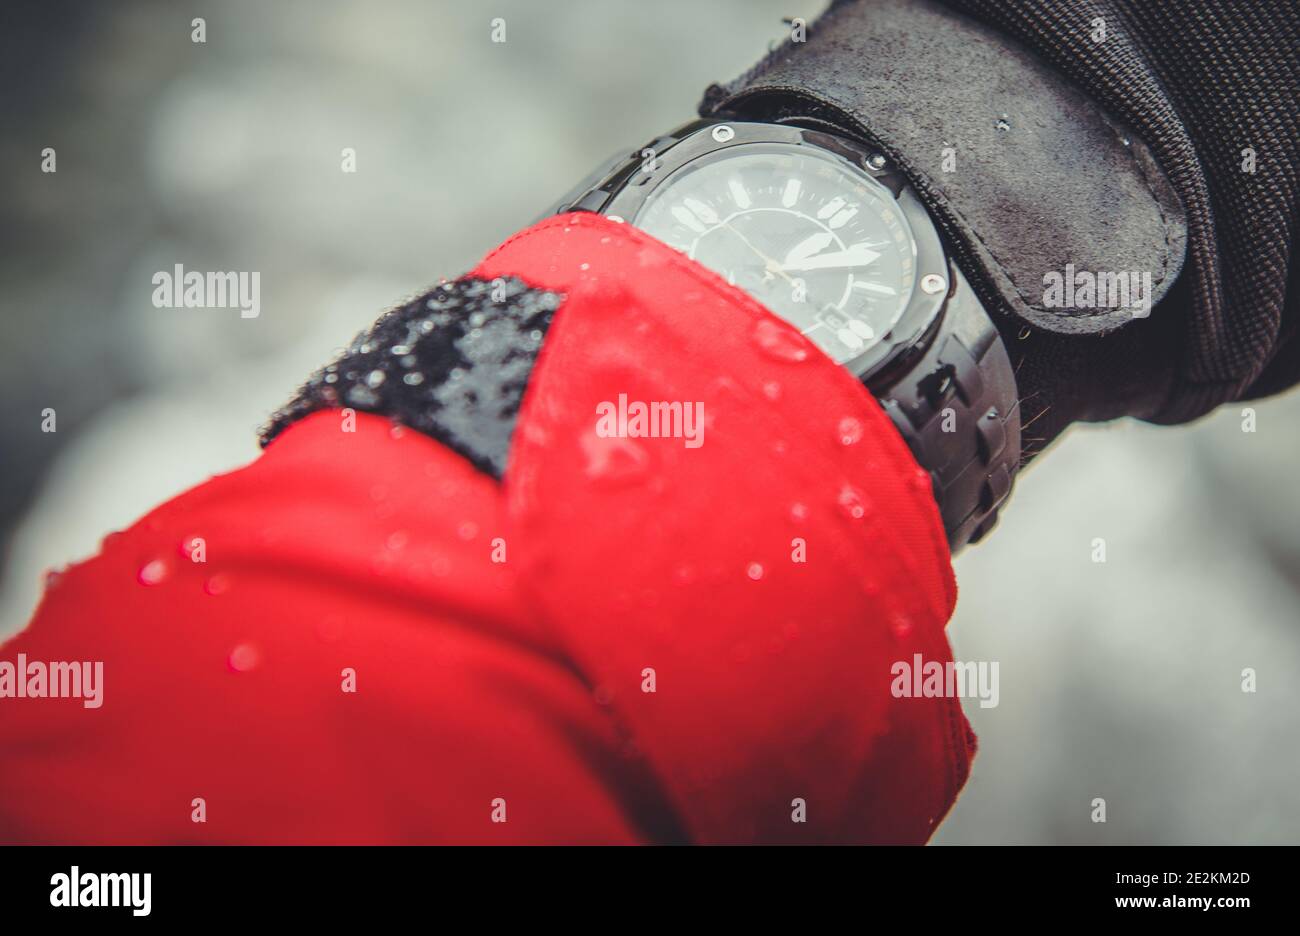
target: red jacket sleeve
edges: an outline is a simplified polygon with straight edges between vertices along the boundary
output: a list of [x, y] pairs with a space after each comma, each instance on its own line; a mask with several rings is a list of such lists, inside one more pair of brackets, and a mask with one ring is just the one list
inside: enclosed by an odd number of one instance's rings
[[[742, 293], [654, 240], [603, 218], [570, 215], [546, 221], [506, 242], [474, 272], [485, 278], [507, 275], [565, 294], [531, 377], [501, 484], [434, 441], [374, 416], [321, 412], [286, 430], [253, 465], [203, 484], [158, 509], [52, 584], [30, 628], [0, 650], [0, 662], [102, 661], [102, 705], [47, 698], [0, 699], [0, 842], [925, 842], [967, 775], [974, 739], [955, 699], [894, 698], [894, 662], [951, 659], [943, 628], [956, 598], [947, 551], [926, 480], [877, 404], [850, 375]], [[598, 412], [621, 401], [699, 403], [704, 418], [698, 446], [682, 438], [609, 438], [598, 430]]]

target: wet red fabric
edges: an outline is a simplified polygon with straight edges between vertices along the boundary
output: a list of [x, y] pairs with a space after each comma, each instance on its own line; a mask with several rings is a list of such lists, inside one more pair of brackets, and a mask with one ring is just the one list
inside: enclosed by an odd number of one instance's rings
[[[948, 554], [928, 484], [880, 408], [853, 378], [744, 294], [639, 231], [591, 215], [568, 215], [542, 222], [509, 240], [474, 271], [488, 278], [508, 274], [565, 294], [530, 381], [501, 485], [431, 439], [360, 413], [352, 433], [340, 412], [319, 412], [288, 429], [252, 465], [206, 482], [157, 509], [51, 585], [30, 628], [0, 649], [0, 661], [103, 661], [103, 705], [89, 710], [77, 699], [0, 699], [0, 842], [582, 842], [925, 842], [965, 781], [975, 741], [956, 700], [893, 697], [894, 663], [951, 659], [944, 629], [956, 596]], [[623, 402], [702, 404], [703, 437], [609, 437], [598, 430], [598, 410]]]

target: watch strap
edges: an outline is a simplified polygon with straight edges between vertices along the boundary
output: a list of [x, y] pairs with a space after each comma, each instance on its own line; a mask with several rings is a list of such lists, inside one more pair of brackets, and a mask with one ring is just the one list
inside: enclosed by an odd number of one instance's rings
[[983, 538], [997, 523], [998, 511], [1009, 495], [1020, 461], [1020, 412], [1014, 373], [1004, 344], [961, 271], [951, 267], [951, 285], [940, 328], [921, 356], [887, 388], [875, 391], [917, 461], [928, 472], [952, 552]]

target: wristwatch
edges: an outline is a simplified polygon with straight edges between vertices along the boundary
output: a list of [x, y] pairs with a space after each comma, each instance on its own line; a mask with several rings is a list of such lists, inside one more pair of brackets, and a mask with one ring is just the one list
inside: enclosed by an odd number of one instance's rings
[[882, 155], [818, 122], [768, 123], [708, 119], [693, 121], [632, 151], [620, 151], [547, 212], [592, 211], [635, 226], [689, 256], [756, 298], [861, 380], [886, 409], [920, 465], [928, 471], [952, 551], [982, 538], [992, 527], [1010, 491], [1020, 461], [1020, 421], [1015, 375], [998, 330], [948, 253], [938, 229], [904, 177]]

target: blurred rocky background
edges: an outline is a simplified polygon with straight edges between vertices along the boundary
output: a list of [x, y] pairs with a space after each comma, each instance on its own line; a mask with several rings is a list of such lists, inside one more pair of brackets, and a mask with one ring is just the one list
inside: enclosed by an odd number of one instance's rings
[[[797, 0], [494, 0], [490, 3], [314, 0], [73, 3], [6, 3], [0, 13], [0, 394], [0, 541], [3, 545], [0, 635], [20, 629], [38, 598], [44, 570], [93, 554], [105, 532], [125, 527], [159, 501], [256, 456], [255, 429], [308, 372], [395, 301], [463, 271], [617, 148], [636, 144], [690, 116], [704, 86], [744, 70], [783, 34], [783, 17], [813, 17], [822, 4]], [[958, 659], [1000, 661], [1000, 706], [966, 706], [982, 743], [969, 786], [935, 840], [941, 843], [1300, 842], [1300, 492], [1300, 395], [1257, 404], [1258, 432], [1242, 433], [1240, 406], [1189, 427], [1169, 430], [1131, 424], [1075, 430], [1026, 474], [998, 533], [959, 559], [960, 605], [949, 630]], [[151, 275], [179, 263], [191, 269], [261, 271], [262, 314], [153, 308]], [[57, 150], [57, 174], [40, 172], [42, 148]], [[357, 173], [339, 171], [343, 147], [357, 150]], [[507, 42], [490, 42], [491, 18], [505, 18]], [[57, 410], [57, 433], [40, 432], [41, 410]], [[1106, 799], [1108, 822], [1090, 822], [1093, 798]], [[1258, 693], [1240, 691], [1245, 667], [1258, 671]], [[206, 18], [206, 44], [191, 42], [192, 18]], [[1092, 562], [1095, 538], [1106, 540], [1106, 563]]]

